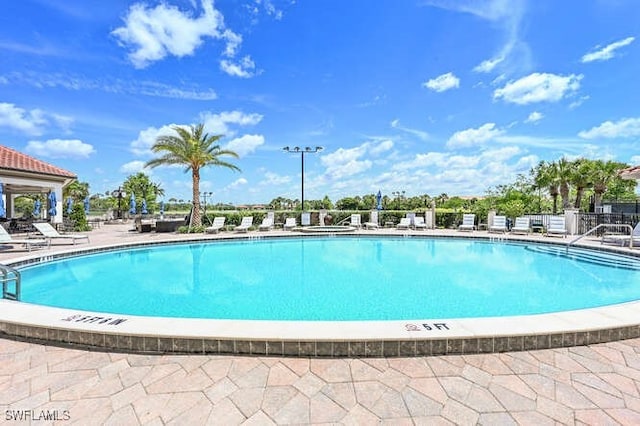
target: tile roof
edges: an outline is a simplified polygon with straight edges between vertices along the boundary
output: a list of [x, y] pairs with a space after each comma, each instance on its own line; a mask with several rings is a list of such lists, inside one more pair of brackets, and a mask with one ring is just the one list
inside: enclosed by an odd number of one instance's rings
[[56, 176], [75, 178], [76, 174], [61, 168], [52, 165], [7, 147], [0, 145], [0, 169], [6, 169], [31, 172]]

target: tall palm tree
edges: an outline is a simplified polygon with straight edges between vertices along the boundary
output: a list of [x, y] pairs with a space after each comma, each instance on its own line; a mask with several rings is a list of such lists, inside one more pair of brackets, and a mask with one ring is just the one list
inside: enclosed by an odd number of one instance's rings
[[547, 189], [553, 201], [553, 214], [557, 214], [557, 201], [559, 194], [559, 182], [557, 178], [557, 168], [555, 163], [548, 163], [544, 161], [541, 161], [532, 172], [534, 175], [534, 180], [535, 184], [538, 189]]
[[199, 199], [200, 187], [200, 168], [207, 166], [217, 166], [239, 171], [238, 167], [233, 164], [223, 161], [219, 157], [226, 155], [236, 158], [240, 157], [235, 151], [225, 150], [215, 143], [224, 135], [210, 135], [204, 132], [204, 124], [200, 123], [187, 128], [176, 126], [172, 128], [178, 135], [159, 136], [151, 148], [152, 152], [162, 155], [147, 162], [145, 166], [152, 167], [163, 165], [185, 165], [185, 172], [192, 171], [192, 209], [191, 226], [201, 226], [200, 205]]
[[583, 195], [585, 190], [593, 185], [594, 176], [594, 169], [593, 162], [584, 158], [580, 158], [573, 162], [571, 183], [576, 187], [576, 197], [574, 207], [578, 209], [580, 208]]
[[563, 209], [570, 208], [570, 201], [569, 197], [570, 187], [569, 185], [571, 181], [574, 171], [573, 163], [563, 157], [555, 163], [555, 169], [556, 177], [559, 183], [560, 196], [562, 200], [562, 205]]
[[602, 203], [602, 199], [603, 195], [607, 190], [610, 183], [619, 178], [618, 175], [618, 171], [628, 166], [627, 164], [618, 162], [611, 161], [595, 160], [594, 162], [593, 180], [594, 202], [594, 206], [600, 206]]

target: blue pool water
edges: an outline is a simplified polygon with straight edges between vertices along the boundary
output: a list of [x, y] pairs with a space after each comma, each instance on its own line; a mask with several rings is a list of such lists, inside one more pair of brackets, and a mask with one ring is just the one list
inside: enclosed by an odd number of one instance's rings
[[21, 269], [23, 301], [44, 305], [112, 313], [152, 316], [229, 319], [290, 320], [394, 320], [500, 316], [544, 313], [614, 304], [640, 299], [640, 263], [636, 259], [572, 249], [568, 258], [563, 248], [460, 239], [327, 237], [323, 238], [288, 238], [194, 244], [176, 244], [109, 252], [65, 259]]

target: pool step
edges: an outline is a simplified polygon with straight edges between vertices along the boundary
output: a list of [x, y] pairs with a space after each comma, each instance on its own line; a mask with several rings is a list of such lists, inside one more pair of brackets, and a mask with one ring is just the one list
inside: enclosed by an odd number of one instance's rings
[[588, 263], [629, 270], [640, 271], [640, 259], [637, 259], [608, 254], [587, 251], [573, 248], [568, 250], [564, 247], [526, 246], [526, 250], [538, 253], [551, 255]]

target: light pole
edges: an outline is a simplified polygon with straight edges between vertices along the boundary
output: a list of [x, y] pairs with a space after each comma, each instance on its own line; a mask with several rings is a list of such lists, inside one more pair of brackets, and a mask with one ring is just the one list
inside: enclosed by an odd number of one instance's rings
[[199, 194], [203, 197], [204, 203], [204, 214], [206, 218], [207, 203], [207, 199], [208, 197], [211, 198], [213, 194], [213, 192], [202, 192]]
[[283, 149], [284, 152], [297, 154], [301, 154], [301, 209], [304, 213], [304, 157], [305, 153], [316, 153], [323, 150], [323, 146], [317, 146], [313, 148], [309, 147], [302, 148], [297, 146], [293, 147], [286, 146]]
[[123, 198], [126, 197], [126, 192], [122, 190], [121, 186], [116, 190], [112, 191], [111, 195], [113, 196], [113, 197], [118, 199], [118, 211], [117, 213], [118, 219], [122, 219], [121, 208], [121, 203]]

